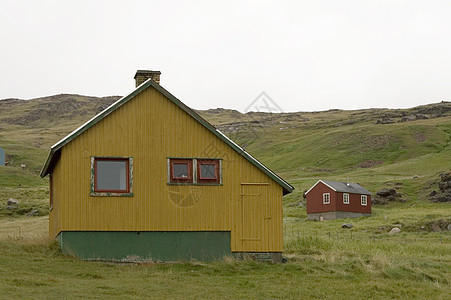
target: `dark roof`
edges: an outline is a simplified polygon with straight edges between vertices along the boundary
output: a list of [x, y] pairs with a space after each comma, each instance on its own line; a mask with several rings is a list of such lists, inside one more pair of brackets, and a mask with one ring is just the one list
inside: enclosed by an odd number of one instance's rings
[[161, 75], [161, 71], [144, 70], [137, 70], [136, 74], [135, 74], [134, 78], [135, 80], [138, 75], [151, 75], [156, 74]]
[[88, 129], [93, 126], [108, 115], [146, 89], [151, 86], [168, 98], [171, 101], [187, 113], [233, 149], [276, 182], [283, 188], [283, 195], [290, 193], [294, 190], [294, 187], [280, 177], [248, 153], [242, 148], [204, 119], [192, 109], [187, 106], [161, 86], [149, 78], [128, 95], [120, 99], [98, 114], [74, 131], [52, 146], [46, 161], [41, 171], [40, 176], [43, 177], [50, 173], [59, 156], [60, 149]]
[[362, 194], [371, 195], [371, 192], [370, 192], [366, 189], [360, 185], [356, 183], [349, 183], [336, 181], [324, 180], [320, 180], [312, 186], [306, 193], [310, 192], [319, 182], [321, 182], [328, 186], [332, 189], [337, 192], [351, 193], [354, 194]]

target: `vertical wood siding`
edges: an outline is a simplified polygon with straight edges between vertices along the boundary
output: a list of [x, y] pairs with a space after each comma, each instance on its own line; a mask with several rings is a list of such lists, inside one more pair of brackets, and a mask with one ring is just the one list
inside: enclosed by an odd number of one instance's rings
[[[283, 242], [282, 213], [282, 187], [257, 168], [169, 100], [153, 88], [149, 87], [62, 148], [61, 157], [53, 171], [54, 181], [54, 207], [50, 214], [50, 235], [55, 236], [61, 231], [231, 231], [231, 251], [282, 251]], [[133, 197], [90, 197], [90, 156], [106, 156], [133, 157]], [[167, 157], [206, 157], [222, 159], [223, 185], [218, 186], [194, 185], [167, 185]], [[243, 226], [252, 228], [253, 232], [245, 232], [249, 235], [258, 235], [259, 239], [254, 241], [243, 239], [242, 232]], [[261, 196], [242, 196], [243, 190], [249, 194], [261, 194]], [[263, 183], [266, 185], [242, 185], [242, 183]]]

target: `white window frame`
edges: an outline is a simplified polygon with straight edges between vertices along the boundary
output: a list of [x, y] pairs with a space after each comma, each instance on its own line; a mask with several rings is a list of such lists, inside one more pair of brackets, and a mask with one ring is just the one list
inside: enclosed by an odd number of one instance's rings
[[323, 193], [323, 204], [330, 204], [330, 193]]
[[361, 205], [363, 206], [367, 206], [367, 195], [361, 195]]
[[347, 204], [351, 203], [349, 201], [349, 193], [343, 193], [343, 204]]

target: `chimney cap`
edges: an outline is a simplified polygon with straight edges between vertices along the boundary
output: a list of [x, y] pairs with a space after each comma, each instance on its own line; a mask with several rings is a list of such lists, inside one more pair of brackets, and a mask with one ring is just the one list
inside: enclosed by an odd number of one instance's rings
[[161, 75], [161, 71], [145, 70], [137, 70], [136, 74], [135, 74], [134, 78], [135, 80], [137, 76], [142, 75]]

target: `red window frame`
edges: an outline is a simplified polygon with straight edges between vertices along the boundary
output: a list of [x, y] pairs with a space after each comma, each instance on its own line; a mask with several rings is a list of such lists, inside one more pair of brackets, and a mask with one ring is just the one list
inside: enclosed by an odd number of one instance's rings
[[[219, 160], [217, 159], [198, 159], [197, 162], [197, 182], [200, 183], [220, 183], [220, 167]], [[202, 178], [201, 175], [201, 165], [214, 165], [215, 167], [215, 178]]]
[[[170, 159], [170, 182], [173, 183], [192, 183], [193, 181], [193, 160], [191, 159]], [[188, 172], [188, 177], [175, 177], [174, 174], [174, 165], [176, 165], [177, 164], [187, 164]]]
[[[94, 160], [94, 192], [99, 193], [129, 193], [130, 191], [130, 162], [128, 158], [100, 158], [95, 157]], [[112, 190], [98, 189], [97, 184], [97, 162], [100, 161], [121, 161], [126, 162], [126, 189], [122, 190]]]

